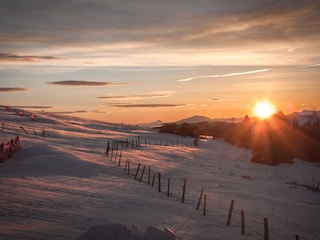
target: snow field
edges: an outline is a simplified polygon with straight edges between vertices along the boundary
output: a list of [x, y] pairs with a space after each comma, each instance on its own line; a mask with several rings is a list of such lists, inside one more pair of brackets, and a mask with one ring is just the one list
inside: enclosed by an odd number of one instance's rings
[[[90, 121], [72, 117], [38, 114], [38, 122], [33, 122], [9, 112], [0, 111], [1, 121], [18, 129], [21, 124], [28, 132], [32, 129], [45, 129], [46, 137], [19, 132], [22, 148], [14, 157], [0, 166], [0, 239], [75, 239], [92, 226], [107, 223], [135, 224], [145, 228], [151, 225], [160, 229], [168, 227], [181, 239], [263, 239], [263, 218], [268, 217], [270, 239], [295, 239], [295, 234], [299, 234], [300, 239], [318, 239], [320, 232], [318, 228], [320, 221], [320, 195], [302, 186], [311, 184], [313, 179], [319, 181], [319, 164], [304, 162], [296, 159], [294, 164], [282, 164], [278, 166], [268, 166], [248, 162], [251, 156], [251, 151], [230, 145], [218, 139], [214, 140], [201, 141], [198, 148], [170, 146], [142, 146], [137, 149], [121, 150], [121, 166], [105, 157], [105, 152], [108, 139], [134, 139], [138, 137], [180, 141], [185, 139], [178, 136], [163, 134], [137, 127]], [[157, 179], [153, 188], [147, 184], [147, 167], [141, 183], [139, 179], [143, 166], [150, 167], [152, 174], [161, 173], [162, 193], [158, 192]], [[203, 216], [203, 199], [200, 210], [195, 210], [202, 186], [207, 197], [206, 215]], [[1, 131], [1, 140], [6, 141], [17, 134], [16, 130], [9, 128]], [[230, 226], [226, 226], [230, 200], [235, 200], [234, 208]], [[246, 235], [241, 235], [241, 210], [245, 211]], [[180, 204], [183, 182], [187, 178], [185, 204]], [[130, 160], [131, 174], [128, 176], [124, 169], [125, 162]], [[141, 166], [137, 181], [133, 179], [139, 162]], [[167, 180], [170, 176], [170, 197], [167, 197]]]

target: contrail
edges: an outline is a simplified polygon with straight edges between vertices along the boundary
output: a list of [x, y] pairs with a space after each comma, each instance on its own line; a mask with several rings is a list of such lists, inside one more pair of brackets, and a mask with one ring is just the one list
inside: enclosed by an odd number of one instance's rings
[[264, 72], [271, 70], [272, 69], [259, 69], [257, 70], [248, 71], [242, 72], [232, 73], [216, 75], [208, 75], [198, 76], [182, 79], [176, 81], [180, 82], [184, 82], [189, 81], [200, 78], [207, 78], [205, 77], [212, 78], [227, 77], [234, 76], [245, 75], [249, 74], [253, 74], [257, 73]]

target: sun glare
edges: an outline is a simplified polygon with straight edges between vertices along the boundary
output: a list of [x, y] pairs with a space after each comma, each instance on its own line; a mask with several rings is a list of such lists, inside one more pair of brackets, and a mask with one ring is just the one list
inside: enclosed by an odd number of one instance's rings
[[268, 118], [276, 112], [275, 106], [269, 102], [268, 101], [265, 101], [261, 102], [257, 102], [253, 110], [253, 115], [261, 119], [265, 119]]

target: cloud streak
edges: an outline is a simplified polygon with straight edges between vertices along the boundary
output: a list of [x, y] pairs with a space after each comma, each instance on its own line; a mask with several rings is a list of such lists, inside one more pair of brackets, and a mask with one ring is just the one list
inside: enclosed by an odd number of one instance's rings
[[113, 100], [120, 100], [118, 99], [125, 100], [135, 100], [139, 99], [152, 98], [167, 97], [170, 95], [168, 94], [144, 94], [140, 95], [130, 95], [124, 96], [119, 95], [115, 96], [103, 96], [97, 97], [98, 99]]
[[232, 98], [226, 99], [214, 98], [210, 100], [218, 102], [231, 101], [236, 101], [236, 99]]
[[3, 53], [0, 53], [0, 62], [31, 62], [39, 60], [56, 60], [61, 59], [53, 56], [45, 56], [27, 55], [19, 55]]
[[184, 104], [110, 104], [110, 106], [120, 108], [166, 108], [177, 107], [184, 106]]
[[112, 86], [125, 85], [129, 83], [120, 83], [102, 82], [90, 81], [72, 80], [67, 80], [63, 81], [59, 81], [49, 82], [47, 83], [49, 84], [64, 86]]
[[254, 74], [264, 72], [271, 70], [272, 69], [260, 69], [256, 70], [242, 72], [230, 73], [225, 74], [211, 75], [207, 75], [191, 77], [177, 80], [177, 82], [185, 82], [190, 81], [195, 79], [204, 78], [217, 78], [228, 77], [239, 76], [243, 75]]
[[25, 106], [12, 106], [15, 108], [30, 109], [51, 109], [55, 107], [51, 106], [29, 106], [23, 105]]
[[29, 90], [25, 88], [11, 87], [0, 87], [0, 92], [12, 92], [23, 91], [27, 91]]

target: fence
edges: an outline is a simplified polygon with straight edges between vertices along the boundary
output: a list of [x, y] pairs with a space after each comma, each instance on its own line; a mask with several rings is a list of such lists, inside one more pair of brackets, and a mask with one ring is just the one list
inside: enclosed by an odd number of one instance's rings
[[198, 145], [198, 140], [194, 139], [195, 140], [185, 139], [181, 139], [181, 141], [166, 139], [154, 138], [137, 136], [137, 137], [132, 138], [120, 139], [112, 139], [107, 141], [106, 155], [107, 154], [108, 156], [109, 151], [114, 150], [120, 150], [132, 148], [137, 148], [143, 146], [160, 146], [181, 147], [197, 147]]
[[1, 143], [0, 150], [0, 162], [2, 163], [9, 159], [13, 157], [15, 152], [19, 151], [21, 149], [21, 145], [19, 136], [17, 135], [15, 138], [10, 140], [9, 142], [5, 143]]
[[[173, 197], [175, 198], [182, 204], [186, 203], [186, 195], [188, 186], [188, 179], [184, 177], [183, 181], [172, 181], [173, 180], [177, 180], [165, 174], [158, 172], [152, 172], [151, 167], [129, 160], [124, 161], [124, 153], [123, 149], [119, 150], [111, 148], [108, 143], [106, 154], [106, 158], [110, 160], [114, 164], [118, 167], [122, 169], [127, 175], [131, 176], [138, 182], [142, 182], [153, 188], [157, 189], [158, 192], [166, 195], [168, 198]], [[262, 235], [264, 240], [269, 240], [269, 231], [269, 221], [267, 217], [260, 219], [247, 215], [245, 215], [245, 210], [241, 209], [239, 213], [238, 212], [234, 213], [235, 200], [231, 200], [229, 207], [226, 214], [226, 226], [230, 226], [232, 219], [232, 215], [239, 214], [237, 221], [238, 225], [240, 225], [239, 234], [246, 236], [246, 227], [250, 221], [257, 222], [261, 224], [261, 228], [264, 232], [257, 235]], [[199, 195], [196, 199], [198, 201], [187, 202], [189, 204], [193, 204], [196, 202], [195, 206], [196, 211], [200, 211], [203, 216], [207, 215], [208, 202], [207, 195], [204, 190], [204, 186], [203, 185], [201, 191], [199, 191]], [[294, 234], [292, 239], [299, 240], [299, 234]], [[181, 185], [175, 187], [175, 189], [172, 185], [173, 182]], [[249, 220], [247, 223], [245, 218]], [[182, 191], [178, 193], [177, 191]]]
[[30, 134], [45, 137], [46, 135], [45, 131], [43, 127], [42, 127], [41, 131], [40, 129], [36, 129], [31, 127], [27, 127], [19, 125], [3, 123], [1, 123], [1, 128], [3, 131], [7, 130], [14, 131], [18, 133], [22, 133], [30, 135]]

